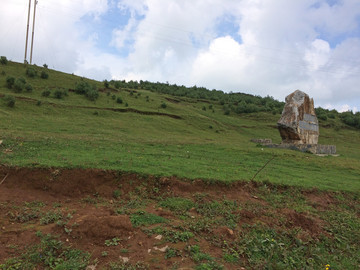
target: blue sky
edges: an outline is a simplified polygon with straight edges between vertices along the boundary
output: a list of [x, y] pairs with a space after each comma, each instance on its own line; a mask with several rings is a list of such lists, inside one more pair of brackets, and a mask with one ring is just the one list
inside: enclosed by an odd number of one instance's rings
[[[241, 92], [264, 96], [269, 95], [281, 100], [292, 91], [299, 89], [314, 97], [315, 105], [331, 109], [359, 111], [360, 107], [360, 26], [360, 1], [355, 0], [218, 0], [64, 0], [38, 0], [33, 62], [39, 65], [47, 63], [51, 68], [100, 80], [109, 79], [129, 79], [168, 82], [190, 86], [195, 85], [226, 91]], [[3, 38], [0, 47], [0, 53], [15, 61], [23, 62], [28, 0], [3, 1], [0, 13], [0, 29]]]

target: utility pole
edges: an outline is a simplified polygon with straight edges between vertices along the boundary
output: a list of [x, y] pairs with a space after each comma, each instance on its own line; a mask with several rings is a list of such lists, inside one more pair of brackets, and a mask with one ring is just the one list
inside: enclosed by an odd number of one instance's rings
[[34, 2], [34, 6], [33, 21], [32, 36], [31, 46], [30, 59], [30, 66], [32, 63], [32, 58], [33, 46], [34, 32], [35, 26], [35, 22], [36, 6], [38, 1], [36, 0]]
[[28, 16], [27, 25], [26, 38], [25, 49], [24, 64], [26, 64], [27, 60], [26, 61], [27, 57], [27, 53], [28, 37], [29, 28], [30, 14], [31, 4], [31, 0], [29, 0]]

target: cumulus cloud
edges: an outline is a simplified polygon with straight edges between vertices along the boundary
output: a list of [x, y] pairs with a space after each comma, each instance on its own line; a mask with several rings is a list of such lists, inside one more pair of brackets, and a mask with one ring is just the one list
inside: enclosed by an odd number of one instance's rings
[[[204, 86], [210, 89], [215, 88], [226, 91], [240, 91], [263, 96], [270, 95], [280, 100], [296, 89], [301, 89], [313, 97], [317, 106], [329, 106], [342, 110], [341, 106], [347, 104], [350, 108], [359, 107], [360, 99], [358, 91], [360, 68], [360, 2], [356, 0], [339, 1], [333, 0], [274, 1], [260, 0], [205, 0], [201, 1], [185, 0], [181, 1], [173, 0], [67, 0], [61, 1], [39, 1], [35, 41], [34, 62], [38, 64], [48, 63], [50, 67], [98, 79], [132, 79], [168, 82], [179, 84]], [[1, 53], [15, 60], [22, 61], [23, 54], [27, 7], [23, 0], [4, 1], [0, 13], [0, 30], [6, 38], [0, 44]], [[104, 43], [104, 32], [109, 33], [108, 44]], [[222, 27], [230, 27], [230, 31], [221, 31]], [[227, 24], [219, 26], [225, 20]]]

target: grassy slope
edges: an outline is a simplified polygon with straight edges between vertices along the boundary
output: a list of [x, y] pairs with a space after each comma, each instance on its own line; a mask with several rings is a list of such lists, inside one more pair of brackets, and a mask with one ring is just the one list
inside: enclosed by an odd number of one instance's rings
[[[69, 92], [69, 96], [59, 100], [52, 97], [46, 98], [40, 95], [47, 86], [54, 92], [54, 88], [74, 89], [76, 82], [80, 81], [80, 77], [49, 70], [49, 79], [27, 78], [22, 64], [10, 63], [5, 66], [0, 66], [0, 72], [5, 71], [6, 75], [0, 75], [0, 94], [31, 98], [42, 102], [41, 106], [37, 106], [35, 101], [17, 99], [14, 109], [7, 107], [4, 101], [0, 99], [0, 135], [3, 140], [0, 156], [1, 163], [20, 166], [90, 167], [120, 170], [159, 175], [176, 175], [180, 177], [193, 178], [218, 179], [223, 181], [250, 180], [259, 169], [269, 160], [274, 157], [267, 167], [257, 175], [256, 180], [324, 189], [356, 191], [360, 190], [360, 149], [359, 131], [346, 128], [336, 131], [331, 128], [324, 128], [325, 121], [320, 129], [320, 144], [336, 144], [340, 157], [323, 157], [287, 150], [270, 149], [259, 147], [249, 142], [251, 138], [271, 138], [275, 142], [280, 142], [280, 137], [275, 127], [279, 116], [264, 113], [224, 116], [221, 105], [213, 103], [214, 110], [202, 110], [203, 106], [209, 107], [209, 103], [199, 102], [195, 100], [174, 98], [139, 89], [132, 97], [126, 88], [110, 94], [102, 93], [96, 102], [88, 101], [85, 97]], [[34, 88], [33, 92], [16, 94], [4, 86], [7, 75], [18, 77], [24, 77]], [[145, 115], [129, 112], [124, 113], [105, 110], [100, 108], [125, 108], [125, 102], [130, 107], [141, 111], [167, 113], [179, 116], [183, 119], [175, 119], [167, 116]], [[110, 97], [114, 94], [123, 98], [124, 104], [119, 104]], [[166, 98], [178, 99], [179, 103], [169, 102]], [[161, 102], [166, 102], [167, 108], [160, 108]], [[97, 108], [78, 108], [73, 106], [89, 106]], [[102, 83], [91, 81], [101, 87]], [[148, 95], [150, 102], [146, 101]]]

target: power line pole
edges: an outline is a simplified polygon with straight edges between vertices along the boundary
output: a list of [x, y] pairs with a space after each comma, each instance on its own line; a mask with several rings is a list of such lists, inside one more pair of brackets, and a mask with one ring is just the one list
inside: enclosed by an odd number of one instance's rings
[[31, 0], [29, 0], [28, 16], [27, 25], [26, 38], [25, 49], [24, 64], [26, 64], [27, 60], [26, 61], [27, 57], [27, 53], [28, 37], [29, 28], [30, 14], [31, 4]]
[[36, 6], [38, 1], [36, 0], [34, 2], [34, 7], [33, 20], [32, 35], [31, 47], [30, 58], [30, 66], [32, 62], [33, 43], [34, 36], [35, 22]]

